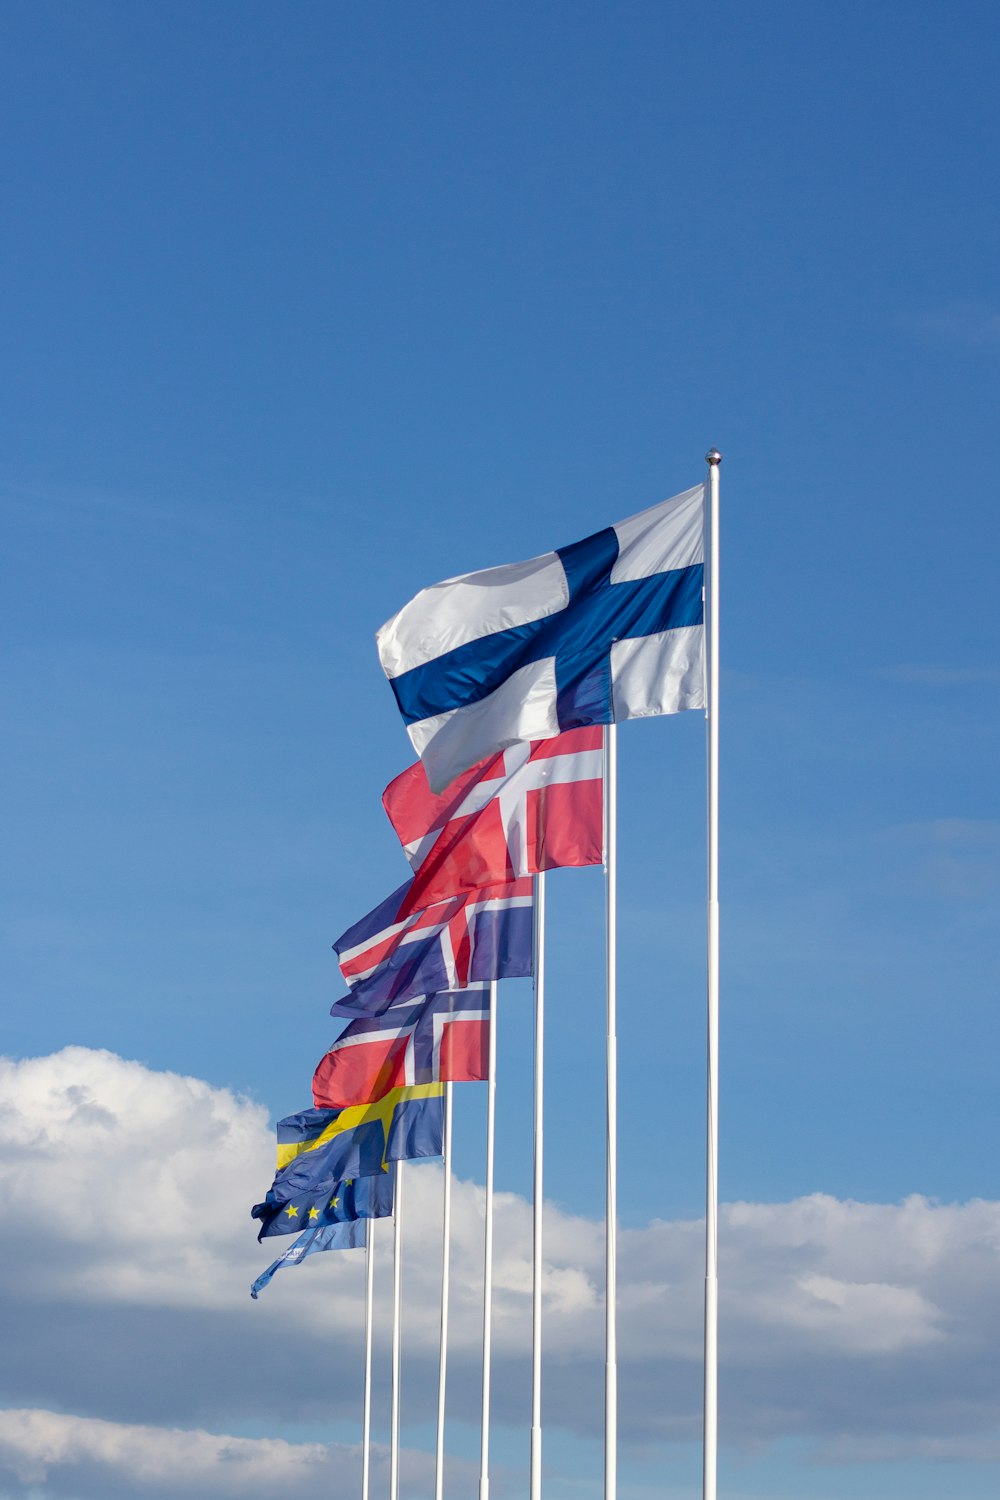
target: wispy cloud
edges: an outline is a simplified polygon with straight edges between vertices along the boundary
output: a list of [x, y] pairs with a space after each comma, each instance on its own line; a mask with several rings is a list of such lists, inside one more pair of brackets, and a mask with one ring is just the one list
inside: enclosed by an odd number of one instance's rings
[[218, 507], [210, 507], [177, 497], [166, 500], [58, 484], [31, 485], [18, 481], [6, 481], [0, 476], [0, 502], [7, 517], [43, 531], [56, 531], [70, 523], [120, 527], [124, 524], [141, 528], [156, 536], [171, 531], [207, 538], [216, 535], [226, 526], [224, 514]]
[[862, 1438], [842, 1436], [833, 1441], [823, 1443], [814, 1450], [813, 1461], [824, 1465], [879, 1464], [917, 1461], [943, 1464], [958, 1462], [996, 1465], [1000, 1460], [1000, 1437], [870, 1437]]
[[942, 818], [897, 825], [886, 830], [883, 836], [891, 841], [921, 848], [980, 849], [1000, 848], [1000, 819]]
[[897, 847], [909, 864], [909, 877], [917, 886], [940, 900], [979, 905], [1000, 886], [1000, 819], [939, 818], [898, 825], [884, 830], [880, 839], [885, 845]]
[[910, 332], [925, 339], [967, 346], [983, 346], [1000, 345], [1000, 312], [993, 305], [973, 300], [959, 300], [923, 312], [904, 315], [901, 321]]
[[879, 680], [917, 686], [955, 688], [987, 685], [992, 686], [1000, 684], [1000, 669], [994, 667], [965, 665], [959, 666], [906, 664], [878, 669], [874, 674]]

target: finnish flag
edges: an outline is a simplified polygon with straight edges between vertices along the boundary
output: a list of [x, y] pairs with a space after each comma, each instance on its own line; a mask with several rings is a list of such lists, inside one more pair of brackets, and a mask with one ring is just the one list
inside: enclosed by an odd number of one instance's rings
[[701, 484], [583, 540], [527, 561], [459, 576], [422, 590], [376, 633], [380, 659], [433, 792], [442, 792], [455, 777], [488, 755], [519, 742], [550, 738], [567, 729], [705, 707], [703, 588], [706, 485]]

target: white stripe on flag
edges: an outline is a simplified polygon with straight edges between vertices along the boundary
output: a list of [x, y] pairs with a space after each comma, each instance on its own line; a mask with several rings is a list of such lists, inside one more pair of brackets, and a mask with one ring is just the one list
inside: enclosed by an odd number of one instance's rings
[[563, 563], [553, 551], [533, 559], [457, 576], [422, 590], [375, 634], [384, 671], [392, 678], [467, 643], [550, 616], [565, 607], [570, 597]]
[[645, 637], [615, 642], [611, 649], [612, 697], [616, 722], [647, 716], [670, 714], [689, 709], [703, 709], [706, 705], [705, 693], [704, 628], [699, 625], [680, 628]]
[[619, 555], [612, 567], [610, 577], [612, 583], [646, 578], [660, 573], [685, 568], [704, 561], [704, 532], [703, 521], [705, 486], [701, 484], [614, 525], [619, 544]]
[[459, 773], [498, 750], [519, 742], [551, 738], [559, 733], [555, 660], [550, 656], [514, 671], [496, 690], [476, 702], [429, 717], [408, 726], [408, 734], [423, 764], [432, 790], [437, 794], [445, 790]]

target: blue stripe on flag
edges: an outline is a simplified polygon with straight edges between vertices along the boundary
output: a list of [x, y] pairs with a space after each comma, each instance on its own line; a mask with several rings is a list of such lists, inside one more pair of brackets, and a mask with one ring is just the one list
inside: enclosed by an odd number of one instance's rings
[[702, 589], [704, 565], [700, 564], [646, 578], [611, 584], [607, 577], [613, 559], [603, 533], [560, 551], [572, 589], [579, 589], [564, 609], [544, 619], [495, 633], [458, 647], [390, 680], [404, 721], [409, 724], [480, 701], [498, 688], [515, 670], [551, 656], [556, 660], [560, 729], [612, 722], [609, 654], [613, 641], [639, 638], [703, 623]]

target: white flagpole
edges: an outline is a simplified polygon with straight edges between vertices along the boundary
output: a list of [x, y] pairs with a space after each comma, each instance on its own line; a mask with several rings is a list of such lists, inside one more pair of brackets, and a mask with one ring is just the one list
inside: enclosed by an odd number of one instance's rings
[[617, 727], [613, 722], [604, 728], [604, 839], [606, 890], [606, 1004], [607, 1008], [606, 1067], [606, 1299], [605, 1464], [604, 1487], [605, 1500], [615, 1500], [617, 1489], [617, 1333], [616, 1310], [617, 1284], [616, 1247], [617, 1215], [617, 1052], [616, 1019], [617, 817]]
[[443, 1500], [444, 1481], [445, 1427], [450, 1273], [452, 1122], [453, 1085], [450, 1081], [445, 1084], [443, 1159], [444, 1174], [442, 1236], [442, 1265], [437, 1422], [435, 1467], [435, 1500]]
[[494, 1179], [496, 1073], [496, 1042], [498, 985], [494, 980], [490, 988], [489, 1052], [487, 1105], [486, 1164], [484, 1258], [481, 1442], [479, 1500], [488, 1500], [489, 1488], [490, 1388], [491, 1365]]
[[362, 1466], [362, 1500], [369, 1500], [371, 1415], [372, 1359], [374, 1264], [374, 1218], [368, 1218], [366, 1228], [366, 1296], [364, 1374], [363, 1443]]
[[718, 1107], [719, 955], [718, 842], [719, 668], [719, 466], [722, 455], [713, 447], [705, 456], [709, 467], [707, 617], [708, 643], [707, 752], [707, 857], [708, 877], [707, 904], [707, 1097], [704, 1412], [703, 1500], [717, 1500], [718, 1250]]
[[389, 1487], [391, 1500], [398, 1500], [399, 1462], [400, 1340], [401, 1266], [401, 1230], [403, 1187], [403, 1162], [398, 1160], [395, 1165], [394, 1200], [394, 1242], [391, 1377], [390, 1470]]
[[544, 951], [545, 875], [539, 872], [534, 878], [534, 923], [535, 1027], [533, 1222], [532, 1293], [532, 1410], [529, 1500], [541, 1500], [541, 1457], [542, 1439], [541, 1416], [541, 1328], [543, 1259], [543, 1118], [544, 1054]]

